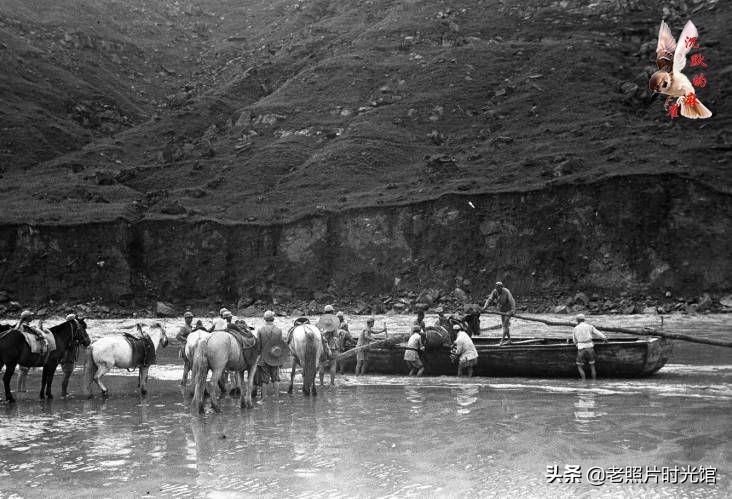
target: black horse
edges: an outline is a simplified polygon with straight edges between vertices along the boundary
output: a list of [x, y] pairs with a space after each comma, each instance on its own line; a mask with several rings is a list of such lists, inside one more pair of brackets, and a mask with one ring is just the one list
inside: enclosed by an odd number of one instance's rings
[[6, 331], [0, 340], [0, 368], [5, 365], [5, 373], [3, 379], [6, 399], [10, 404], [15, 402], [10, 389], [10, 382], [18, 364], [25, 367], [36, 367], [43, 366], [42, 383], [40, 394], [40, 399], [52, 398], [51, 387], [56, 368], [60, 362], [64, 366], [64, 379], [62, 383], [62, 395], [66, 396], [69, 377], [73, 370], [73, 364], [79, 345], [88, 346], [90, 341], [83, 318], [64, 322], [49, 329], [54, 335], [57, 348], [50, 353], [44, 364], [42, 355], [32, 353], [22, 333], [8, 325], [0, 325], [0, 334]]

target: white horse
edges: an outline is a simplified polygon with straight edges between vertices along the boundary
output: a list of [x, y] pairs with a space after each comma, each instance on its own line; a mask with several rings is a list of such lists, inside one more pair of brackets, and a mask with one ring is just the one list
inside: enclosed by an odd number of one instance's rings
[[181, 382], [181, 386], [185, 386], [187, 382], [189, 372], [191, 371], [196, 347], [201, 340], [209, 337], [212, 333], [201, 329], [194, 331], [187, 336], [186, 343], [184, 346], [183, 355], [184, 366], [183, 375]]
[[308, 324], [297, 325], [293, 330], [290, 345], [290, 349], [293, 355], [291, 378], [288, 393], [292, 393], [296, 366], [301, 364], [303, 371], [303, 385], [302, 390], [305, 395], [310, 395], [312, 390], [312, 395], [317, 395], [315, 381], [318, 362], [323, 352], [323, 348], [320, 330], [315, 326]]
[[[101, 338], [92, 343], [87, 349], [87, 356], [84, 370], [85, 384], [89, 399], [93, 396], [91, 391], [92, 382], [96, 382], [102, 392], [102, 397], [108, 397], [107, 387], [102, 382], [101, 378], [114, 367], [132, 369], [138, 367], [134, 362], [133, 350], [129, 342], [121, 335], [115, 335]], [[156, 352], [161, 344], [164, 348], [169, 342], [164, 327], [158, 322], [149, 327], [148, 333]], [[139, 366], [139, 385], [142, 396], [147, 393], [146, 385], [149, 366]], [[138, 323], [138, 330], [142, 331], [141, 327]]]
[[[211, 405], [216, 412], [220, 412], [219, 401], [219, 392], [223, 385], [220, 381], [225, 370], [234, 371], [237, 375], [237, 383], [240, 388], [240, 407], [253, 408], [251, 395], [259, 354], [260, 345], [257, 339], [250, 348], [242, 349], [237, 341], [231, 333], [224, 331], [215, 331], [207, 338], [203, 338], [197, 344], [193, 358], [192, 373], [193, 377], [194, 395], [191, 408], [197, 408], [199, 413], [204, 413], [204, 394], [206, 390], [206, 382], [209, 370], [212, 372]], [[248, 373], [246, 385], [244, 381], [244, 373]]]

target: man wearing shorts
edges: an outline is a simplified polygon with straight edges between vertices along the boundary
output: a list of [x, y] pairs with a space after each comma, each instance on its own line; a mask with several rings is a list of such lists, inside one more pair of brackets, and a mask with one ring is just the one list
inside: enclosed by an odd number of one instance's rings
[[[275, 316], [274, 312], [268, 310], [264, 314], [265, 325], [256, 332], [261, 345], [262, 353], [257, 363], [257, 369], [254, 382], [258, 388], [267, 385], [271, 382], [273, 385], [273, 391], [275, 396], [279, 396], [280, 367], [283, 363], [289, 350], [285, 342], [283, 341], [281, 329], [274, 325], [274, 320]], [[265, 395], [265, 391], [262, 387], [261, 391], [263, 398]]]
[[467, 371], [467, 376], [472, 378], [473, 372], [473, 368], [478, 364], [478, 355], [477, 350], [470, 336], [457, 324], [452, 327], [457, 333], [456, 338], [451, 353], [451, 358], [458, 360], [458, 366], [457, 377], [462, 376], [463, 371]]
[[383, 332], [386, 334], [386, 327], [381, 331], [374, 331], [373, 327], [376, 320], [372, 317], [367, 320], [365, 329], [360, 333], [356, 347], [358, 349], [356, 352], [357, 358], [356, 371], [355, 375], [365, 374], [366, 372], [368, 360], [368, 346], [374, 339], [373, 335]]
[[424, 371], [424, 365], [420, 358], [420, 355], [424, 348], [421, 336], [421, 329], [420, 325], [416, 324], [412, 326], [412, 333], [409, 339], [405, 350], [404, 359], [410, 369], [409, 376], [414, 376], [421, 377]]
[[586, 375], [584, 369], [584, 362], [588, 363], [590, 367], [592, 379], [596, 381], [596, 371], [595, 364], [596, 358], [594, 350], [593, 337], [607, 341], [606, 336], [591, 325], [585, 322], [585, 315], [579, 314], [575, 317], [578, 325], [574, 327], [572, 338], [578, 349], [576, 360], [577, 367], [582, 380], [586, 380]]

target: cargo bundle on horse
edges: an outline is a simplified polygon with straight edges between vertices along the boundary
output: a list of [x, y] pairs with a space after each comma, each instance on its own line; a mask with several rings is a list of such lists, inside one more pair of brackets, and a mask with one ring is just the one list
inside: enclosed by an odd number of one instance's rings
[[139, 380], [138, 385], [143, 396], [147, 393], [146, 385], [149, 368], [156, 361], [156, 352], [161, 345], [165, 347], [169, 342], [164, 327], [158, 322], [149, 327], [149, 331], [144, 331], [141, 325], [137, 324], [138, 335], [125, 334], [105, 337], [97, 340], [87, 348], [87, 357], [84, 371], [86, 388], [89, 398], [93, 396], [91, 391], [92, 382], [96, 382], [102, 392], [103, 397], [108, 397], [108, 391], [101, 378], [114, 367], [130, 369], [139, 368]]
[[72, 369], [64, 369], [64, 379], [62, 383], [62, 395], [66, 396], [68, 383], [75, 359], [76, 349], [79, 344], [89, 345], [89, 338], [86, 332], [86, 323], [81, 319], [73, 319], [64, 322], [41, 332], [44, 339], [40, 340], [37, 334], [14, 328], [10, 325], [0, 325], [0, 367], [5, 366], [5, 374], [3, 378], [6, 399], [10, 404], [15, 402], [10, 389], [10, 381], [18, 364], [24, 367], [43, 367], [43, 371], [40, 398], [53, 398], [51, 392], [51, 386], [56, 369], [59, 363], [71, 363]]
[[[197, 408], [199, 413], [204, 413], [204, 398], [206, 390], [206, 385], [209, 369], [212, 373], [211, 406], [217, 412], [221, 411], [218, 401], [222, 387], [219, 382], [225, 370], [234, 371], [237, 375], [237, 382], [240, 389], [240, 407], [253, 408], [251, 396], [257, 364], [260, 352], [259, 343], [255, 336], [251, 334], [248, 326], [244, 323], [241, 327], [235, 324], [228, 324], [227, 330], [214, 330], [207, 338], [203, 338], [198, 341], [193, 358], [192, 372], [194, 389], [192, 408]], [[243, 376], [246, 371], [247, 380], [245, 385]]]

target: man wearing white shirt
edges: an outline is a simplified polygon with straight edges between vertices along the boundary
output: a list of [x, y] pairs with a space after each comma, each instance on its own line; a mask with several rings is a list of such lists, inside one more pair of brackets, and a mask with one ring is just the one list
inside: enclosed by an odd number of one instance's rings
[[586, 380], [586, 375], [584, 369], [584, 363], [587, 362], [590, 367], [592, 379], [596, 381], [596, 375], [595, 362], [596, 358], [594, 350], [593, 337], [607, 341], [607, 337], [593, 326], [584, 322], [586, 317], [582, 314], [577, 314], [576, 319], [578, 325], [574, 327], [572, 338], [578, 349], [576, 361], [577, 367], [582, 380]]

